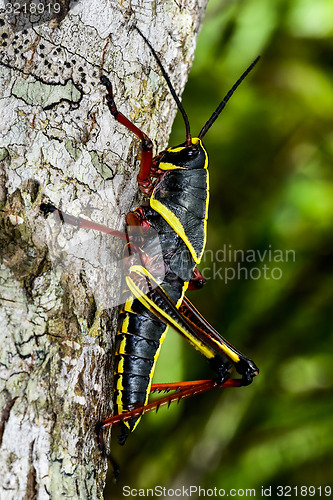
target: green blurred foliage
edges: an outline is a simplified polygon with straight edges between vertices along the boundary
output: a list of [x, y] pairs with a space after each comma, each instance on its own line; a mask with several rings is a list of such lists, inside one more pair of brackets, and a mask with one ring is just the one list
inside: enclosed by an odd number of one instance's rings
[[[122, 466], [118, 486], [109, 485], [105, 498], [122, 498], [122, 485], [143, 488], [159, 485], [169, 487], [197, 485], [207, 488], [256, 488], [258, 497], [261, 486], [302, 485], [324, 486], [332, 482], [333, 458], [333, 334], [333, 292], [332, 279], [333, 257], [333, 119], [333, 4], [331, 0], [251, 0], [235, 1], [211, 0], [196, 51], [196, 57], [183, 98], [183, 103], [189, 115], [193, 136], [197, 133], [240, 74], [259, 53], [262, 57], [254, 71], [242, 84], [204, 140], [210, 159], [211, 194], [207, 249], [201, 268], [209, 279], [204, 290], [187, 294], [203, 314], [226, 338], [254, 360], [260, 368], [260, 374], [249, 387], [214, 392], [182, 402], [169, 410], [161, 409], [157, 415], [146, 415], [123, 449], [113, 439], [111, 448]], [[173, 332], [169, 332], [161, 353], [155, 381], [171, 381], [211, 377], [207, 363]], [[223, 254], [239, 249], [259, 251], [263, 261], [245, 262], [234, 258], [222, 260]], [[173, 145], [184, 141], [184, 127], [181, 118], [177, 117], [169, 144]], [[226, 282], [225, 274], [227, 268], [236, 270], [236, 278]], [[284, 258], [280, 262], [269, 257], [269, 249], [275, 257], [277, 249]], [[265, 264], [270, 269], [265, 278], [262, 271]], [[237, 276], [237, 266], [246, 268]], [[292, 250], [287, 261], [285, 250]]]

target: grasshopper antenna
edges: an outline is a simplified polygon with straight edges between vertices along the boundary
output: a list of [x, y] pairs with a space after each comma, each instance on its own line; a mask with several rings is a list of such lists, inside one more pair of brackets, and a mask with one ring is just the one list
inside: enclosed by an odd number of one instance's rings
[[182, 105], [180, 100], [176, 93], [168, 75], [165, 70], [155, 50], [152, 46], [148, 40], [139, 29], [135, 25], [135, 28], [139, 33], [149, 47], [156, 61], [159, 66], [163, 76], [177, 105], [178, 108], [182, 115], [185, 124], [186, 136], [186, 146], [190, 146], [192, 144], [191, 137], [189, 120], [184, 108]]
[[241, 83], [254, 67], [257, 63], [261, 56], [258, 56], [252, 63], [244, 72], [234, 85], [232, 87], [223, 99], [217, 108], [203, 127], [199, 133], [198, 137], [200, 140], [204, 136], [215, 121], [235, 91]]

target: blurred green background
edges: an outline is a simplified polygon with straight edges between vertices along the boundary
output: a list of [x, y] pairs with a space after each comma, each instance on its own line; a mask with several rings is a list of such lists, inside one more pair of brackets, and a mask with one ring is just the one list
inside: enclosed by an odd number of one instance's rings
[[[209, 488], [255, 488], [258, 497], [262, 486], [323, 486], [332, 484], [333, 458], [333, 334], [333, 233], [332, 229], [333, 211], [333, 0], [255, 0], [233, 1], [211, 0], [199, 39], [194, 64], [183, 98], [194, 136], [241, 73], [259, 53], [262, 57], [256, 68], [240, 87], [204, 140], [210, 159], [211, 196], [207, 248], [213, 253], [207, 253], [201, 267], [209, 279], [204, 290], [187, 294], [208, 320], [231, 342], [255, 361], [261, 372], [250, 387], [215, 391], [145, 416], [122, 449], [113, 438], [113, 452], [122, 467], [118, 485], [109, 484], [105, 494], [106, 499], [122, 499], [122, 487], [145, 488], [159, 485], [171, 488], [193, 485]], [[206, 361], [171, 330], [161, 352], [155, 381], [173, 381], [209, 378], [211, 374]], [[232, 258], [222, 262], [223, 250], [256, 250], [265, 261], [246, 262]], [[177, 117], [169, 144], [174, 145], [184, 140], [183, 120]], [[225, 268], [235, 268], [235, 279], [225, 282]], [[247, 268], [248, 280], [244, 270], [237, 276], [239, 266]], [[285, 250], [294, 250], [287, 261]], [[281, 261], [273, 260], [279, 254]]]

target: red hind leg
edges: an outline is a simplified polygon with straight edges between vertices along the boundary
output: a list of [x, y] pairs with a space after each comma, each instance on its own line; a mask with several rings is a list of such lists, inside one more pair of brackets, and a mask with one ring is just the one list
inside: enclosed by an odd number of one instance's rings
[[109, 417], [102, 421], [98, 428], [100, 432], [112, 425], [116, 425], [120, 423], [154, 410], [158, 410], [161, 406], [170, 405], [170, 404], [192, 396], [206, 392], [216, 388], [239, 387], [243, 384], [241, 379], [229, 379], [220, 384], [217, 380], [202, 380], [176, 383], [154, 384], [151, 387], [151, 392], [157, 392], [175, 391], [175, 393], [163, 397], [151, 403], [120, 414]]

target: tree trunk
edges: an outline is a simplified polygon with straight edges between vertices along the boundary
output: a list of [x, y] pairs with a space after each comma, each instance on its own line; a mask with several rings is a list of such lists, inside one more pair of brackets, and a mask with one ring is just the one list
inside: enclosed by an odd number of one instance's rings
[[60, 0], [42, 4], [46, 7], [40, 16], [23, 10], [33, 4], [23, 2], [19, 14], [8, 9], [15, 2], [7, 2], [7, 14], [0, 10], [0, 39], [2, 44], [0, 64], [2, 95], [0, 142], [0, 252], [1, 350], [0, 495], [1, 499], [102, 498], [107, 462], [99, 455], [95, 433], [96, 422], [112, 412], [112, 352], [120, 290], [119, 266], [114, 256], [122, 243], [98, 233], [65, 225], [52, 216], [45, 218], [40, 209], [40, 204], [50, 202], [65, 212], [82, 216], [117, 229], [123, 229], [125, 215], [137, 200], [138, 141], [110, 115], [106, 105], [105, 92], [99, 81], [101, 74], [107, 74], [113, 83], [118, 108], [150, 136], [155, 146], [155, 153], [166, 146], [176, 107], [149, 49], [133, 26], [138, 26], [158, 52], [178, 93], [183, 90], [194, 52], [195, 42], [207, 0], [186, 0], [158, 2], [93, 0], [77, 1]]

